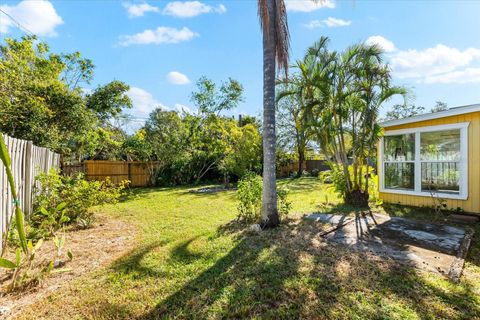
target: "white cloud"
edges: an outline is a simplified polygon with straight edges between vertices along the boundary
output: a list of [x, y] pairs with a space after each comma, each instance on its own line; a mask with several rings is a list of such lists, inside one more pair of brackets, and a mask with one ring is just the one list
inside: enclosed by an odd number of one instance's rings
[[128, 46], [134, 44], [174, 44], [182, 42], [191, 40], [195, 37], [199, 36], [199, 34], [192, 31], [186, 27], [184, 27], [181, 29], [177, 29], [169, 27], [159, 27], [155, 30], [147, 29], [140, 33], [132, 35], [121, 36], [120, 39], [119, 44], [123, 46]]
[[365, 42], [365, 43], [369, 45], [373, 45], [376, 44], [386, 52], [392, 52], [396, 50], [396, 48], [393, 42], [381, 36], [377, 35], [376, 36], [372, 36], [368, 38]]
[[326, 26], [330, 28], [333, 27], [341, 27], [348, 26], [352, 23], [351, 22], [350, 20], [337, 19], [337, 18], [330, 17], [325, 20], [323, 20], [323, 22]]
[[311, 29], [317, 28], [328, 27], [328, 28], [341, 27], [349, 26], [352, 22], [349, 20], [338, 19], [336, 18], [330, 17], [324, 20], [313, 20], [304, 26]]
[[152, 6], [147, 3], [135, 4], [128, 3], [124, 3], [124, 6], [127, 10], [128, 14], [130, 18], [145, 16], [143, 15], [147, 12], [160, 12], [160, 10], [158, 7]]
[[181, 113], [187, 113], [192, 114], [192, 110], [187, 106], [186, 106], [178, 103], [174, 105], [175, 110]]
[[227, 11], [226, 7], [222, 4], [220, 4], [215, 10], [216, 13], [218, 13], [222, 14], [227, 12]]
[[185, 18], [193, 17], [197, 16], [201, 14], [214, 12], [222, 14], [226, 12], [226, 8], [222, 3], [216, 8], [198, 1], [187, 1], [183, 2], [179, 1], [174, 1], [168, 3], [164, 9], [163, 14], [172, 16], [176, 17]]
[[[26, 0], [20, 2], [16, 5], [1, 5], [0, 9], [11, 16], [30, 32], [40, 36], [57, 36], [56, 27], [64, 23], [61, 17], [57, 13], [51, 2], [43, 0], [31, 1]], [[3, 15], [0, 17], [0, 33], [8, 33], [10, 28], [15, 27], [19, 27], [11, 19]]]
[[450, 72], [442, 74], [436, 75], [428, 76], [424, 78], [423, 82], [429, 84], [439, 83], [444, 84], [455, 83], [459, 84], [472, 83], [480, 83], [480, 68], [466, 68], [463, 70]]
[[412, 79], [419, 83], [431, 84], [438, 83], [480, 83], [480, 48], [469, 48], [462, 50], [441, 44], [438, 44], [433, 47], [420, 50], [414, 49], [401, 50], [396, 48], [393, 42], [381, 36], [373, 36], [367, 39], [366, 43], [374, 43], [378, 44], [385, 49], [394, 77], [402, 79]]
[[391, 58], [391, 65], [397, 77], [402, 78], [417, 78], [436, 75], [449, 72], [457, 71], [461, 68], [468, 67], [475, 60], [480, 60], [480, 49], [470, 48], [463, 51], [440, 44], [434, 47], [421, 50], [412, 49], [396, 52]]
[[148, 92], [140, 88], [136, 87], [130, 87], [129, 92], [128, 90], [127, 94], [132, 101], [132, 109], [126, 112], [134, 117], [146, 117], [155, 109], [159, 107], [164, 109], [168, 109], [163, 104], [158, 101]]
[[167, 79], [170, 83], [178, 85], [183, 85], [188, 84], [190, 83], [190, 79], [184, 74], [181, 73], [177, 71], [172, 71], [167, 74]]
[[285, 0], [285, 3], [287, 11], [294, 12], [310, 12], [323, 8], [335, 8], [335, 4], [332, 0], [316, 1], [317, 2], [310, 0]]

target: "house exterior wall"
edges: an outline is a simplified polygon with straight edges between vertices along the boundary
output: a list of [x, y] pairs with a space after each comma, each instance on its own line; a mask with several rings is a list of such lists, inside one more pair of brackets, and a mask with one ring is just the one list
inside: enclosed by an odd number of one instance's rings
[[[468, 197], [466, 200], [446, 199], [448, 208], [455, 208], [459, 207], [468, 212], [480, 214], [480, 111], [470, 113], [417, 122], [393, 126], [385, 127], [384, 131], [407, 129], [422, 127], [469, 122], [468, 133]], [[404, 205], [419, 206], [432, 206], [432, 199], [428, 196], [420, 196], [380, 192], [380, 198], [387, 203], [399, 203]], [[381, 159], [379, 159], [378, 166], [382, 165]], [[380, 156], [380, 149], [378, 153]]]

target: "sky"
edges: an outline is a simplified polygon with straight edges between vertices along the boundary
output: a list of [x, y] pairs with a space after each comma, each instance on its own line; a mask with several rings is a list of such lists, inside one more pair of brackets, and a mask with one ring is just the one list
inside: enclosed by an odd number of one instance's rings
[[[203, 75], [219, 83], [230, 78], [238, 80], [244, 87], [245, 100], [232, 114], [260, 115], [262, 108], [262, 39], [258, 20], [256, 0], [197, 1], [75, 1], [12, 1], [0, 0], [0, 43], [6, 37], [18, 38], [28, 32], [33, 33], [49, 44], [52, 52], [65, 53], [80, 51], [83, 56], [93, 60], [96, 67], [94, 79], [90, 85], [84, 85], [87, 91], [116, 79], [126, 82], [131, 87], [129, 93], [135, 107], [129, 113], [136, 118], [143, 119], [156, 107], [175, 110], [196, 110], [190, 98], [196, 82]], [[386, 50], [385, 59], [391, 67], [394, 84], [410, 88], [412, 102], [429, 110], [438, 101], [446, 102], [449, 107], [480, 103], [480, 1], [344, 1], [326, 0], [317, 2], [298, 0], [286, 0], [291, 40], [291, 63], [302, 57], [306, 49], [322, 36], [329, 36], [331, 49], [340, 51], [357, 42], [377, 43]], [[395, 99], [385, 104], [383, 114], [401, 100]]]

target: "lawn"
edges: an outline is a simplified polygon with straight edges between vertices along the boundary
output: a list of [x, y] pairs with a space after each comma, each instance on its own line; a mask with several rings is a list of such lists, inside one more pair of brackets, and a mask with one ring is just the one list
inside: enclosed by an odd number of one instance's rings
[[[112, 219], [120, 219], [136, 226], [138, 234], [135, 249], [107, 267], [75, 279], [69, 286], [34, 304], [20, 315], [19, 319], [165, 319], [278, 318], [417, 319], [451, 318], [472, 319], [480, 316], [480, 240], [474, 238], [464, 274], [459, 284], [454, 284], [438, 275], [417, 272], [388, 260], [330, 245], [319, 238], [317, 225], [299, 218], [306, 212], [350, 209], [338, 205], [338, 198], [315, 178], [303, 178], [294, 180], [282, 180], [281, 184], [290, 189], [290, 198], [292, 202], [292, 219], [276, 229], [253, 234], [234, 221], [236, 214], [235, 191], [204, 194], [192, 193], [190, 187], [134, 190], [121, 204], [101, 208], [102, 214]], [[391, 207], [385, 209], [391, 214], [422, 218], [422, 213], [409, 208]], [[426, 212], [423, 218], [430, 218]]]

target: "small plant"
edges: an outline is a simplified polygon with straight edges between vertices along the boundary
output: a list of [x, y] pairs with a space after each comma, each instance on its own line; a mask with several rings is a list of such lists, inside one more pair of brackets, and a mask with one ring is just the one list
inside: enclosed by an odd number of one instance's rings
[[127, 186], [127, 182], [122, 182], [119, 186], [115, 186], [110, 180], [100, 181], [87, 181], [82, 174], [72, 177], [67, 177], [61, 176], [57, 170], [52, 170], [48, 173], [42, 173], [37, 178], [38, 183], [42, 188], [38, 190], [34, 205], [34, 212], [32, 216], [32, 226], [44, 231], [48, 236], [54, 236], [56, 230], [62, 228], [64, 224], [72, 223], [83, 229], [91, 227], [94, 221], [94, 213], [89, 209], [95, 206], [116, 203], [122, 194], [123, 189]]
[[[239, 219], [249, 222], [259, 221], [261, 216], [262, 200], [263, 182], [262, 177], [253, 173], [249, 172], [238, 182], [237, 198], [239, 201], [237, 208]], [[288, 191], [284, 189], [277, 189], [278, 209], [280, 216], [286, 216], [291, 208], [291, 202], [287, 201]]]
[[287, 200], [288, 194], [288, 190], [284, 189], [277, 189], [278, 206], [278, 210], [280, 217], [285, 216], [287, 216], [289, 212], [291, 209], [291, 204], [292, 203]]
[[47, 233], [42, 236], [44, 237], [55, 236], [56, 231], [60, 229], [65, 224], [69, 222], [70, 218], [65, 214], [66, 208], [66, 202], [62, 202], [55, 207], [45, 208], [46, 207], [41, 207], [38, 215], [34, 215], [32, 218], [32, 222], [34, 223], [38, 222], [39, 226], [37, 228]]
[[[333, 169], [324, 171], [319, 174], [319, 177], [322, 182], [326, 184], [331, 184], [330, 189], [339, 194], [345, 199], [347, 195], [347, 189], [345, 175], [344, 171], [337, 167], [331, 163], [330, 165]], [[378, 177], [375, 173], [373, 167], [369, 166], [367, 173], [367, 168], [368, 167], [364, 166], [358, 169], [362, 174], [361, 178], [357, 180], [359, 180], [362, 185], [358, 187], [364, 188], [365, 184], [368, 183], [368, 190], [369, 201], [374, 202], [377, 204], [379, 203], [378, 182]], [[353, 166], [349, 166], [348, 171], [351, 177], [351, 181], [354, 181], [354, 173]], [[368, 182], [366, 179], [368, 174]]]
[[64, 233], [61, 237], [57, 236], [56, 235], [53, 239], [53, 242], [55, 246], [56, 249], [56, 253], [57, 257], [61, 257], [63, 248], [64, 248], [65, 242], [65, 236]]
[[[0, 159], [5, 167], [8, 181], [12, 195], [14, 199], [15, 213], [14, 225], [19, 245], [15, 251], [15, 257], [14, 261], [0, 257], [0, 267], [11, 270], [11, 283], [6, 287], [7, 291], [12, 291], [18, 288], [37, 284], [41, 282], [45, 275], [52, 271], [54, 264], [52, 261], [40, 269], [33, 269], [33, 263], [37, 252], [44, 242], [41, 238], [34, 246], [31, 239], [27, 241], [24, 220], [24, 214], [20, 208], [15, 185], [11, 168], [11, 160], [9, 155], [2, 135], [0, 135]], [[65, 205], [59, 204], [54, 211], [57, 212], [63, 212]], [[53, 213], [43, 209], [43, 214], [49, 218]], [[61, 213], [58, 223], [62, 224], [66, 221]], [[47, 225], [53, 225], [50, 219]], [[62, 248], [64, 243], [63, 240]]]
[[261, 216], [262, 194], [263, 182], [261, 177], [249, 171], [238, 183], [237, 198], [240, 201], [237, 207], [239, 220], [240, 219], [247, 221], [253, 221]]
[[435, 219], [438, 219], [444, 213], [447, 208], [448, 204], [446, 199], [444, 199], [439, 196], [434, 183], [433, 181], [429, 181], [427, 185], [430, 195], [432, 201], [432, 205], [431, 210], [432, 208]]

